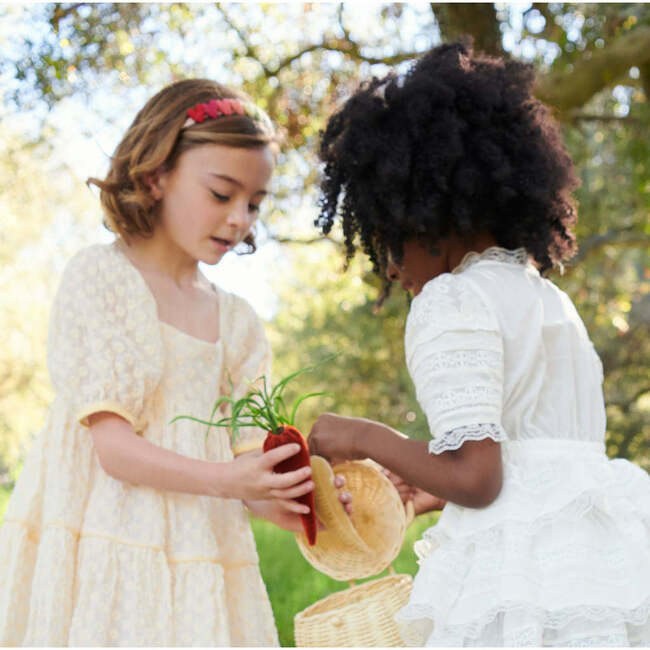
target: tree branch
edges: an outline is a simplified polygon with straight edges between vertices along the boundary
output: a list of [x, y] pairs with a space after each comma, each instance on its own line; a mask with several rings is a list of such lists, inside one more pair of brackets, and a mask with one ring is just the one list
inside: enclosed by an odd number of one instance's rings
[[538, 77], [535, 93], [538, 98], [558, 109], [561, 113], [565, 113], [571, 109], [582, 106], [595, 94], [610, 85], [627, 72], [630, 67], [650, 62], [650, 26], [644, 25], [623, 34], [604, 48], [589, 50], [590, 58], [583, 58], [575, 63], [572, 69], [554, 72]]
[[281, 60], [277, 65], [272, 68], [265, 68], [265, 76], [268, 78], [278, 75], [281, 70], [291, 65], [295, 61], [301, 58], [304, 54], [325, 48], [323, 43], [317, 43], [305, 47], [296, 53], [288, 56]]
[[60, 21], [67, 17], [69, 15], [76, 12], [79, 8], [88, 3], [81, 2], [79, 3], [74, 3], [65, 8], [63, 8], [61, 3], [57, 3], [51, 18], [50, 19], [50, 23], [54, 30], [58, 32]]
[[232, 19], [223, 7], [221, 2], [215, 5], [222, 15], [223, 18], [226, 23], [236, 34], [244, 47], [246, 56], [256, 61], [261, 67], [264, 72], [265, 77], [269, 77], [272, 76], [265, 65], [260, 59], [256, 49], [248, 40], [246, 36], [241, 29]]
[[640, 71], [640, 79], [643, 87], [647, 102], [650, 102], [650, 62], [647, 62], [638, 66]]
[[606, 403], [607, 406], [611, 406], [620, 408], [625, 411], [629, 411], [630, 407], [636, 403], [642, 396], [650, 392], [650, 385], [641, 388], [636, 391], [633, 395], [626, 399], [614, 401], [615, 400], [608, 400]]
[[578, 252], [570, 261], [570, 266], [575, 267], [590, 255], [601, 249], [605, 246], [610, 245], [629, 247], [650, 247], [650, 234], [636, 231], [633, 227], [629, 228], [614, 230], [601, 234], [593, 235], [585, 239], [580, 243]]
[[284, 59], [276, 66], [272, 68], [265, 68], [265, 77], [277, 76], [281, 70], [300, 58], [306, 53], [318, 50], [325, 51], [333, 51], [340, 52], [357, 61], [361, 61], [371, 64], [378, 64], [382, 63], [388, 66], [396, 65], [402, 62], [410, 60], [420, 56], [423, 52], [415, 51], [405, 52], [386, 57], [374, 57], [362, 54], [359, 45], [353, 41], [346, 39], [333, 38], [317, 44], [313, 44], [305, 47], [294, 54], [289, 56]]
[[645, 122], [636, 117], [608, 115], [603, 115], [584, 113], [577, 111], [570, 111], [568, 115], [571, 122], [588, 121], [615, 122], [621, 122], [631, 124], [645, 124]]
[[269, 239], [284, 244], [292, 244], [309, 245], [327, 241], [339, 247], [343, 247], [343, 243], [332, 238], [332, 237], [324, 235], [305, 239], [301, 239], [283, 236], [278, 236], [269, 234]]

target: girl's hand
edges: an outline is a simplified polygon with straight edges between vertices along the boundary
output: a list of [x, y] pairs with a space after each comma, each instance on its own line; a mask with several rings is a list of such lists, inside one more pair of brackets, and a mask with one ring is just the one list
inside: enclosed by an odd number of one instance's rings
[[[253, 515], [264, 518], [273, 523], [281, 528], [294, 532], [302, 532], [303, 528], [302, 521], [298, 513], [287, 508], [287, 503], [273, 499], [271, 500], [246, 500], [245, 504]], [[308, 510], [307, 506], [296, 504], [300, 505], [301, 511]]]
[[296, 454], [300, 449], [299, 444], [289, 443], [264, 453], [257, 451], [243, 454], [231, 462], [222, 464], [223, 472], [220, 476], [221, 490], [215, 490], [217, 496], [228, 498], [236, 498], [248, 501], [275, 499], [285, 502], [286, 508], [297, 513], [304, 512], [305, 506], [292, 500], [307, 493], [314, 489], [314, 484], [311, 478], [311, 467], [307, 466], [287, 473], [276, 473], [272, 470], [278, 463]]
[[409, 485], [399, 476], [386, 469], [381, 470], [391, 481], [397, 489], [401, 499], [405, 505], [409, 500], [413, 501], [415, 516], [429, 511], [442, 510], [445, 506], [447, 502], [443, 499], [435, 496], [419, 488]]
[[360, 459], [365, 457], [359, 450], [359, 440], [362, 433], [370, 421], [363, 418], [348, 417], [330, 413], [326, 413], [319, 416], [313, 425], [307, 440], [311, 454], [319, 455], [329, 460], [335, 458], [339, 460], [351, 460]]
[[[269, 500], [246, 500], [245, 504], [253, 515], [264, 518], [284, 529], [294, 532], [303, 532], [303, 525], [299, 515], [308, 513], [309, 509], [306, 505], [298, 503], [292, 500], [271, 499]], [[339, 490], [339, 499], [347, 514], [351, 514], [351, 497], [349, 493], [340, 491], [345, 485], [345, 478], [337, 475], [334, 482], [335, 487]], [[317, 519], [318, 530], [324, 530], [323, 524]]]
[[[346, 482], [344, 476], [335, 476], [334, 483], [335, 488], [337, 488], [338, 492], [338, 497], [345, 511], [348, 515], [352, 515], [352, 496], [349, 492], [345, 491], [341, 491], [345, 486]], [[335, 465], [334, 461], [331, 465]]]

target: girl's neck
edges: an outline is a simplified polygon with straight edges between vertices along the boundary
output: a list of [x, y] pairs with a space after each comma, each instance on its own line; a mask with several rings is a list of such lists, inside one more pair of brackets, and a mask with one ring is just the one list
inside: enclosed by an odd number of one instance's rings
[[151, 238], [136, 236], [131, 237], [128, 245], [123, 239], [119, 242], [126, 254], [134, 265], [143, 273], [156, 275], [171, 281], [181, 289], [193, 286], [200, 280], [200, 272], [198, 268], [198, 261], [192, 258], [159, 230], [156, 230]]
[[478, 233], [471, 241], [454, 236], [448, 238], [448, 245], [446, 250], [447, 256], [447, 264], [448, 270], [452, 270], [460, 264], [466, 254], [470, 252], [480, 253], [489, 248], [498, 245], [496, 239], [489, 233]]

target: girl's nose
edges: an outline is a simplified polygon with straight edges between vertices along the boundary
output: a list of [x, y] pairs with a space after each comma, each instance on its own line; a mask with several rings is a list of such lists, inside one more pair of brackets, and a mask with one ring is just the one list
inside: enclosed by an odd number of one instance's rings
[[399, 268], [393, 261], [389, 261], [386, 268], [386, 275], [387, 279], [391, 281], [395, 281], [399, 279]]
[[251, 213], [247, 202], [239, 202], [234, 204], [228, 214], [227, 220], [228, 224], [239, 229], [246, 229], [250, 227], [252, 219]]

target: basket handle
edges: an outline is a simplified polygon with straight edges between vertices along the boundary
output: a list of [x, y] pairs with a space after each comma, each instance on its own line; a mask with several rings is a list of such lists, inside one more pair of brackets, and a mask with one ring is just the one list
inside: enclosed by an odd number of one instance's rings
[[[396, 573], [392, 563], [388, 565], [388, 569], [389, 575], [393, 576], [397, 574]], [[354, 587], [356, 583], [355, 580], [349, 580], [349, 583], [350, 587]]]

